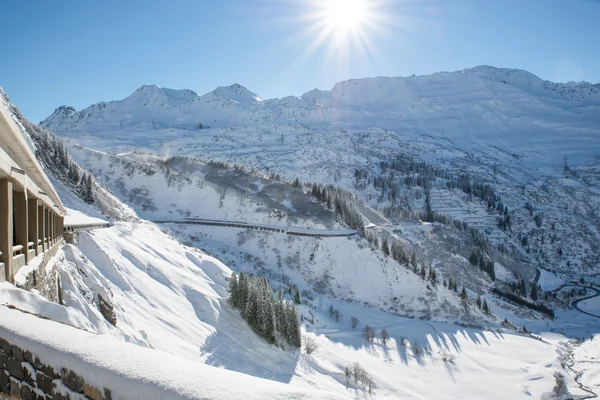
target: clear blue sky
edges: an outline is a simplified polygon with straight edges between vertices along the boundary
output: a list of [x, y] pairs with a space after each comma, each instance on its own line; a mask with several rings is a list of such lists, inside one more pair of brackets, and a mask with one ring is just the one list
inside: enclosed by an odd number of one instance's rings
[[357, 41], [346, 31], [317, 40], [324, 30], [331, 27], [331, 19], [322, 19], [314, 13], [325, 0], [76, 0], [37, 0], [15, 1], [4, 0], [0, 7], [2, 23], [2, 55], [0, 63], [0, 84], [31, 121], [38, 122], [60, 105], [67, 104], [80, 109], [97, 102], [124, 98], [142, 84], [153, 84], [173, 88], [188, 88], [203, 94], [219, 86], [240, 83], [264, 98], [300, 95], [313, 88], [330, 89], [337, 81], [368, 76], [401, 76], [456, 70], [483, 64], [529, 70], [544, 79], [556, 81], [581, 80], [600, 83], [600, 0], [361, 0], [370, 6], [369, 21], [361, 21]]

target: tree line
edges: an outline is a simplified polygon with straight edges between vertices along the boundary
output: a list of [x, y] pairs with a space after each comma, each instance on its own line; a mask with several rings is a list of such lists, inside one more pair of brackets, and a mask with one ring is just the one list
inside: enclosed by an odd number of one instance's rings
[[48, 131], [30, 123], [24, 119], [20, 119], [35, 144], [35, 155], [46, 170], [51, 171], [54, 177], [62, 181], [65, 185], [69, 187], [84, 201], [89, 204], [94, 203], [94, 184], [92, 176], [80, 167], [71, 157], [63, 141]]
[[243, 272], [238, 276], [234, 271], [230, 277], [228, 290], [230, 295], [229, 301], [232, 307], [239, 310], [241, 315], [256, 334], [269, 343], [283, 345], [282, 341], [295, 348], [301, 348], [301, 335], [300, 324], [296, 308], [290, 301], [285, 300], [281, 290], [275, 295], [266, 277], [260, 277]]
[[535, 303], [529, 301], [515, 294], [502, 290], [498, 288], [493, 288], [492, 291], [493, 293], [510, 301], [518, 305], [524, 306], [531, 309], [541, 312], [547, 315], [553, 319], [555, 316], [554, 310], [547, 306], [543, 304]]

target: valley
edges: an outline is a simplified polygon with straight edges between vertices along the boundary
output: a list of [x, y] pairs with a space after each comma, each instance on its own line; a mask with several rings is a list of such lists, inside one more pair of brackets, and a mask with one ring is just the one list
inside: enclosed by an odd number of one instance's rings
[[[204, 398], [198, 393], [212, 393], [210, 398], [239, 398], [241, 391], [234, 385], [217, 395], [224, 381], [241, 379], [256, 398], [454, 398], [458, 399], [591, 398], [598, 395], [594, 350], [598, 339], [598, 293], [600, 270], [600, 180], [596, 179], [600, 166], [600, 87], [585, 83], [554, 84], [524, 71], [484, 67], [405, 78], [372, 78], [340, 82], [330, 91], [311, 91], [300, 97], [264, 100], [241, 85], [221, 87], [201, 97], [192, 91], [143, 86], [124, 100], [99, 103], [80, 111], [63, 105], [37, 127], [12, 109], [73, 221], [110, 221], [110, 226], [78, 234], [53, 257], [61, 291], [61, 304], [52, 303], [34, 287], [30, 292], [4, 281], [0, 286], [1, 312], [9, 322], [0, 323], [0, 334], [26, 348], [34, 314], [57, 322], [42, 322], [66, 340], [92, 340], [101, 350], [114, 347], [134, 355], [137, 365], [114, 369], [102, 351], [94, 352], [84, 346], [71, 349], [61, 340], [44, 341], [44, 354], [67, 350], [73, 359], [69, 367], [91, 372], [87, 359], [119, 376], [126, 384], [111, 389], [115, 398], [131, 398], [123, 388], [138, 387], [144, 361], [172, 357], [180, 367], [160, 366], [184, 373], [198, 366], [193, 386], [169, 372], [148, 381], [161, 389], [145, 398]], [[249, 274], [265, 279], [283, 304], [294, 304], [301, 326], [302, 346], [293, 349], [276, 334], [270, 343], [231, 302], [232, 274]], [[114, 380], [83, 377], [101, 388]]]

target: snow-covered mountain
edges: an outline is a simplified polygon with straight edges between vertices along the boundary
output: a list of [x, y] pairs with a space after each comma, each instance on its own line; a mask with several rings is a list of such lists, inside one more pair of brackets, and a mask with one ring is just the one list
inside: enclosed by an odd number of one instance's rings
[[[424, 209], [423, 193], [404, 185], [400, 172], [381, 169], [381, 164], [400, 156], [443, 168], [455, 177], [467, 173], [472, 181], [491, 185], [510, 213], [511, 227], [500, 230], [497, 225], [498, 214], [487, 212], [485, 204], [473, 204], [468, 194], [447, 189], [445, 181], [434, 181], [433, 210], [478, 227], [494, 242], [522, 253], [523, 260], [570, 277], [595, 276], [600, 261], [599, 172], [600, 168], [600, 85], [585, 83], [555, 83], [544, 81], [526, 71], [481, 66], [456, 72], [443, 72], [430, 75], [392, 78], [378, 77], [339, 82], [331, 91], [313, 90], [300, 97], [264, 100], [238, 84], [200, 96], [191, 91], [144, 86], [124, 100], [97, 104], [80, 111], [64, 105], [42, 122], [42, 126], [83, 147], [113, 153], [144, 151], [160, 155], [176, 155], [236, 163], [290, 179], [335, 184], [354, 191], [372, 207], [380, 209], [399, 203], [410, 209]], [[384, 176], [393, 181], [394, 188], [374, 188], [374, 178]], [[358, 186], [356, 169], [368, 171], [366, 185]]]
[[[544, 81], [525, 71], [481, 67], [455, 72], [400, 78], [370, 78], [340, 82], [330, 91], [313, 90], [298, 98], [262, 100], [255, 94], [238, 84], [219, 88], [201, 97], [190, 90], [175, 90], [144, 85], [124, 100], [97, 104], [78, 112], [63, 106], [42, 122], [42, 126], [66, 137], [78, 137], [85, 133], [102, 142], [103, 149], [132, 146], [149, 147], [158, 140], [162, 143], [176, 139], [176, 135], [167, 135], [168, 129], [192, 130], [185, 137], [189, 144], [199, 144], [232, 128], [247, 128], [252, 134], [241, 145], [256, 145], [256, 129], [271, 133], [273, 143], [282, 137], [297, 136], [292, 132], [306, 129], [315, 133], [330, 133], [334, 138], [346, 129], [351, 131], [347, 139], [354, 143], [379, 141], [391, 133], [397, 138], [385, 147], [392, 148], [403, 142], [416, 140], [417, 149], [426, 150], [425, 145], [448, 148], [444, 153], [454, 150], [488, 152], [492, 156], [517, 156], [526, 165], [560, 165], [565, 155], [577, 163], [600, 154], [598, 140], [600, 86], [586, 83], [558, 84]], [[199, 122], [212, 128], [211, 132], [199, 131], [196, 127]], [[263, 148], [271, 144], [263, 137]], [[122, 135], [122, 131], [139, 135]]]
[[[78, 244], [65, 247], [57, 256], [66, 307], [51, 304], [36, 293], [25, 293], [7, 283], [0, 287], [0, 302], [88, 330], [120, 352], [142, 355], [139, 347], [150, 362], [128, 372], [139, 377], [161, 367], [157, 360], [168, 352], [181, 369], [197, 367], [203, 376], [177, 388], [183, 397], [240, 398], [239, 386], [217, 388], [227, 380], [244, 382], [254, 398], [511, 398], [550, 398], [563, 388], [573, 396], [585, 396], [598, 372], [593, 364], [582, 377], [579, 373], [597, 346], [594, 340], [579, 347], [557, 332], [586, 337], [597, 331], [597, 318], [560, 306], [569, 303], [568, 288], [553, 292], [558, 299], [543, 300], [557, 306], [555, 321], [513, 305], [489, 292], [493, 280], [465, 257], [470, 246], [485, 246], [494, 257], [498, 282], [520, 278], [547, 291], [561, 286], [562, 281], [583, 274], [594, 280], [598, 231], [597, 135], [598, 87], [586, 84], [550, 85], [525, 72], [482, 67], [462, 72], [437, 74], [428, 77], [378, 78], [339, 83], [331, 92], [312, 91], [301, 97], [265, 101], [238, 84], [203, 95], [145, 85], [125, 100], [98, 104], [80, 112], [66, 106], [59, 109], [43, 123], [69, 140], [69, 153], [94, 179], [104, 202], [88, 205], [60, 177], [60, 171], [52, 171], [60, 196], [72, 210], [113, 219], [112, 227], [79, 236]], [[274, 287], [299, 287], [302, 296], [304, 350], [283, 351], [257, 337], [227, 300], [227, 279], [233, 271], [252, 271], [268, 277]], [[357, 196], [356, 204], [366, 223], [364, 237], [322, 238], [293, 237], [283, 234], [218, 227], [153, 224], [147, 219], [215, 218], [303, 228], [340, 229], [346, 223], [334, 213], [337, 206], [311, 197], [310, 186], [291, 182], [296, 178], [344, 187]], [[368, 240], [366, 232], [377, 232], [379, 239], [395, 240], [418, 254], [420, 264], [431, 265], [445, 278], [453, 278], [468, 286], [468, 301], [397, 262]], [[519, 133], [501, 130], [492, 120], [497, 117], [508, 125], [529, 128], [541, 123], [564, 143], [573, 140], [568, 167], [560, 157], [556, 168], [547, 165], [560, 146], [539, 144], [536, 151], [517, 141]], [[7, 310], [0, 331], [27, 336], [27, 318]], [[344, 373], [359, 363], [376, 383], [371, 394]], [[488, 97], [487, 84], [511, 100], [506, 114], [477, 96]], [[95, 301], [99, 293], [111, 299], [117, 321], [116, 326], [104, 320]], [[58, 324], [51, 325], [64, 348], [69, 339], [88, 340]], [[454, 218], [454, 222], [420, 222], [414, 217], [430, 211]], [[362, 330], [367, 324], [391, 338], [365, 341]], [[485, 315], [474, 302], [478, 293], [488, 300], [494, 316]], [[513, 152], [506, 151], [485, 129], [495, 129]], [[496, 112], [486, 118], [476, 112], [481, 101]], [[526, 137], [530, 144], [542, 140], [542, 127]], [[247, 168], [208, 163], [207, 159], [243, 164]], [[588, 129], [588, 147], [575, 132]], [[580, 303], [592, 312], [598, 297]], [[559, 127], [555, 109], [569, 115]], [[108, 356], [96, 350], [94, 361], [104, 363]], [[511, 216], [511, 230], [496, 226]], [[450, 131], [423, 132], [430, 124]], [[338, 321], [330, 316], [330, 307], [343, 315]], [[43, 340], [43, 335], [29, 332], [30, 340]], [[307, 340], [316, 345], [311, 355], [306, 350]], [[537, 109], [533, 123], [525, 112]], [[510, 323], [533, 330], [532, 336]], [[175, 382], [172, 372], [161, 381]], [[515, 98], [526, 100], [522, 111]], [[472, 230], [457, 225], [465, 221]]]

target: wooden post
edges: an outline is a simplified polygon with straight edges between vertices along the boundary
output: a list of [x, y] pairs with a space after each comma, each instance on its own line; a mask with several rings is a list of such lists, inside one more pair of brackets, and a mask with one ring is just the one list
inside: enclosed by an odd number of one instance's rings
[[38, 255], [38, 241], [39, 235], [38, 226], [39, 222], [38, 213], [38, 200], [34, 198], [29, 198], [28, 201], [28, 241], [34, 243], [33, 248], [35, 250], [35, 254]]
[[[15, 242], [13, 246], [19, 245], [23, 246], [22, 252], [25, 257], [25, 264], [29, 263], [28, 256], [28, 210], [26, 193], [24, 189], [23, 191], [13, 191], [14, 217], [14, 222]], [[16, 273], [16, 271], [11, 271], [11, 274]]]
[[0, 281], [9, 280], [9, 274], [11, 270], [12, 260], [13, 234], [13, 195], [12, 182], [7, 179], [0, 179], [0, 252], [2, 253], [0, 257], [0, 262], [4, 264], [4, 270], [0, 270]]

